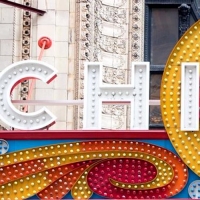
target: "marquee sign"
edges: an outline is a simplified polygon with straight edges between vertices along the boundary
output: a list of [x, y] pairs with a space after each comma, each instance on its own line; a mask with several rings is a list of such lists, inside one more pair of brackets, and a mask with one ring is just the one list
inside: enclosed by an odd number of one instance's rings
[[[102, 63], [90, 62], [85, 64], [85, 87], [84, 110], [84, 129], [101, 129], [101, 119], [102, 103], [125, 103], [129, 102], [131, 105], [131, 119], [130, 130], [148, 130], [149, 124], [149, 62], [133, 62], [132, 65], [131, 84], [117, 85], [106, 84], [104, 85], [102, 81]], [[11, 102], [10, 94], [15, 85], [23, 80], [31, 78], [36, 78], [48, 83], [56, 77], [56, 71], [52, 66], [40, 61], [30, 60], [15, 63], [3, 70], [0, 76], [0, 119], [10, 126], [22, 130], [35, 130], [44, 128], [51, 125], [55, 121], [56, 117], [45, 108], [32, 113], [24, 113], [15, 108]], [[195, 62], [191, 63], [182, 63], [182, 70], [181, 79], [182, 85], [177, 87], [182, 90], [178, 105], [180, 108], [178, 112], [181, 114], [181, 130], [194, 131], [199, 130], [199, 103], [198, 99], [199, 93], [199, 83], [198, 79], [199, 69], [199, 64]], [[169, 107], [173, 110], [172, 97], [174, 92], [171, 92], [167, 98], [170, 99], [170, 103]], [[173, 89], [176, 84], [175, 81], [176, 75], [173, 74], [172, 84], [169, 88]], [[168, 78], [165, 78], [163, 88], [167, 88]], [[168, 105], [164, 104], [161, 108], [165, 109]], [[164, 117], [168, 113], [164, 110]], [[170, 123], [165, 126], [169, 127]], [[177, 120], [173, 123], [176, 124]], [[179, 68], [175, 68], [176, 71]], [[180, 95], [180, 92], [176, 93]]]
[[199, 118], [199, 67], [200, 55], [199, 51], [200, 45], [200, 21], [198, 21], [187, 31], [177, 43], [171, 53], [166, 64], [162, 79], [160, 101], [161, 99], [161, 108], [163, 121], [170, 140], [179, 155], [189, 168], [195, 172], [200, 177], [200, 156], [199, 149], [200, 141]]

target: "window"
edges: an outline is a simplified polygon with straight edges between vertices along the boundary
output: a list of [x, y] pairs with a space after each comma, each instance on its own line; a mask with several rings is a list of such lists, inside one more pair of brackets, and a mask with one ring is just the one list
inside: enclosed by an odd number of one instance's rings
[[162, 8], [154, 7], [156, 8], [151, 8], [151, 22], [150, 27], [151, 31], [150, 38], [150, 61], [152, 65], [163, 65], [164, 63], [167, 59], [172, 49], [178, 40], [178, 29], [177, 31], [178, 25], [178, 16], [177, 9], [175, 8]]

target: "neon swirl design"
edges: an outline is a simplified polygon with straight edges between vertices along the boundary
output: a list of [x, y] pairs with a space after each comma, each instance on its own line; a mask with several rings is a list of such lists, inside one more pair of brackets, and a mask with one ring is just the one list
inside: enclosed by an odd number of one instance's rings
[[168, 150], [151, 144], [133, 141], [109, 141], [94, 141], [67, 143], [41, 147], [19, 151], [0, 156], [0, 176], [2, 177], [0, 181], [0, 199], [25, 199], [37, 194], [40, 199], [61, 199], [70, 191], [73, 198], [78, 199], [88, 199], [92, 197], [93, 192], [106, 198], [111, 198], [120, 199], [124, 198], [128, 199], [157, 198], [167, 198], [177, 194], [184, 188], [188, 177], [188, 173], [186, 165], [174, 154]]

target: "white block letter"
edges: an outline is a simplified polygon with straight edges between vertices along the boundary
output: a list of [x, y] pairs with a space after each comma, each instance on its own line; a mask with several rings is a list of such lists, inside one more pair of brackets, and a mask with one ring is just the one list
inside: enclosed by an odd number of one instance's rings
[[9, 66], [2, 71], [0, 75], [0, 119], [10, 126], [17, 129], [26, 130], [34, 130], [43, 128], [52, 124], [55, 120], [55, 116], [49, 112], [45, 107], [36, 112], [30, 113], [24, 113], [15, 108], [11, 102], [10, 94], [15, 85], [23, 80], [31, 78], [41, 79], [44, 82], [49, 83], [56, 75], [56, 70], [52, 67], [44, 62], [32, 60], [25, 61], [21, 61], [13, 64]]
[[101, 129], [101, 120], [102, 102], [110, 102], [114, 103], [127, 102], [131, 102], [131, 122], [130, 129], [135, 130], [148, 130], [149, 126], [149, 62], [132, 62], [132, 78], [131, 84], [116, 85], [110, 84], [103, 85], [102, 80], [102, 63], [94, 63], [90, 63], [85, 63], [85, 80], [84, 103], [84, 129]]
[[199, 129], [199, 63], [182, 63], [181, 74], [181, 130], [186, 131], [198, 131]]

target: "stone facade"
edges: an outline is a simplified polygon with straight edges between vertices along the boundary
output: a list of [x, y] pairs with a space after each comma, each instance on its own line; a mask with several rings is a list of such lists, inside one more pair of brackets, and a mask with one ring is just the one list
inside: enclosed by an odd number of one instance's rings
[[[1, 29], [0, 36], [0, 71], [1, 71], [8, 66], [14, 62], [19, 61], [21, 56], [22, 32], [21, 25], [22, 27], [22, 21], [21, 19], [22, 15], [22, 11], [13, 7], [8, 6], [3, 4], [0, 4], [0, 31]], [[16, 88], [11, 97], [14, 98], [19, 98], [20, 95], [19, 88]], [[6, 129], [10, 129], [12, 127], [9, 127], [5, 124], [2, 122], [0, 122], [0, 125]], [[20, 0], [18, 1], [15, 2], [21, 2]]]
[[[39, 38], [45, 36], [49, 37], [52, 41], [52, 46], [50, 49], [46, 50], [42, 59], [44, 61], [50, 64], [55, 67], [58, 71], [57, 77], [54, 81], [47, 85], [39, 81], [36, 83], [36, 87], [34, 95], [36, 99], [48, 100], [46, 99], [59, 100], [74, 99], [74, 77], [75, 37], [75, 1], [60, 1], [52, 0], [50, 1], [34, 1], [33, 6], [48, 12], [43, 16], [38, 16], [37, 14], [33, 14], [32, 19], [32, 37], [31, 58], [36, 60], [40, 52], [40, 48], [39, 48], [37, 43]], [[57, 121], [55, 125], [50, 128], [52, 129], [74, 129], [73, 117], [73, 106], [49, 106], [48, 109], [52, 111], [57, 117]], [[39, 105], [34, 108], [39, 110]]]
[[[144, 20], [143, 22], [144, 14], [144, 2], [140, 1], [130, 1], [124, 0], [114, 1], [95, 0], [97, 1], [81, 1], [76, 4], [77, 8], [77, 13], [80, 13], [79, 17], [77, 20], [76, 27], [80, 27], [77, 32], [78, 48], [77, 46], [78, 55], [76, 65], [76, 79], [80, 81], [76, 85], [76, 98], [83, 99], [84, 83], [84, 77], [83, 73], [84, 67], [84, 62], [93, 61], [103, 62], [104, 68], [103, 77], [103, 82], [108, 84], [125, 84], [130, 82], [129, 74], [132, 61], [143, 61], [143, 46]], [[129, 128], [129, 121], [128, 115], [130, 108], [126, 106], [113, 105], [111, 106], [105, 105], [102, 112], [102, 128], [109, 129], [124, 129]], [[83, 110], [80, 106], [77, 110], [77, 115], [79, 116], [75, 122], [75, 126], [82, 129]]]

